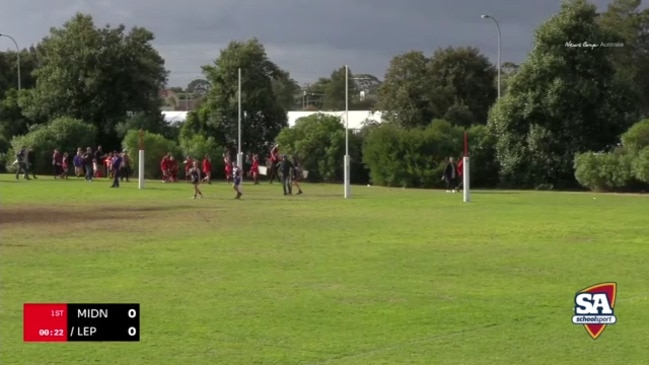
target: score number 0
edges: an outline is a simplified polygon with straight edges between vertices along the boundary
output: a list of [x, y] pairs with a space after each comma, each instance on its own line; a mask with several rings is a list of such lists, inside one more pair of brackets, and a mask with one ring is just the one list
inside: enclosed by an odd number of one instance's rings
[[[128, 312], [128, 317], [131, 319], [133, 319], [137, 317], [137, 311], [134, 309], [129, 309]], [[129, 327], [128, 330], [128, 335], [131, 336], [136, 336], [137, 332], [137, 329], [134, 327]]]

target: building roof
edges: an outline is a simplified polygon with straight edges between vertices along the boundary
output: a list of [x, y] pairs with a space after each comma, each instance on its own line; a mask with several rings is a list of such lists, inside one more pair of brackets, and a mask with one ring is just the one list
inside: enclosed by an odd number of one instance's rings
[[176, 125], [185, 122], [187, 118], [187, 114], [190, 112], [184, 111], [163, 111], [161, 112], [163, 116], [165, 121], [171, 125]]
[[[373, 112], [373, 111], [364, 110], [364, 111], [348, 111], [349, 121], [348, 125], [349, 129], [361, 129], [365, 123], [372, 121], [379, 123], [381, 123], [381, 112], [377, 111]], [[293, 127], [298, 119], [316, 114], [322, 114], [340, 117], [342, 123], [345, 124], [345, 111], [288, 111], [288, 121], [289, 127]]]

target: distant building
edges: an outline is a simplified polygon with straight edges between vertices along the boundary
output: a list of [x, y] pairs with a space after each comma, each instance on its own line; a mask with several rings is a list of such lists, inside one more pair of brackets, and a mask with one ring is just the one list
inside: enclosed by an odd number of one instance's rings
[[[381, 112], [377, 111], [349, 111], [349, 128], [353, 130], [359, 130], [367, 123], [382, 123]], [[287, 118], [289, 127], [293, 127], [298, 119], [316, 114], [332, 115], [340, 118], [343, 125], [345, 125], [345, 111], [288, 111]], [[177, 125], [182, 123], [186, 120], [188, 112], [186, 111], [162, 111], [165, 121], [171, 125]]]
[[169, 125], [176, 126], [185, 122], [187, 118], [187, 114], [190, 112], [184, 111], [166, 111], [164, 110], [161, 112], [164, 118], [164, 119]]
[[195, 98], [190, 95], [182, 93], [177, 93], [169, 89], [164, 89], [160, 91], [159, 96], [163, 101], [163, 105], [161, 108], [162, 111], [192, 111], [198, 109], [203, 98]]
[[[349, 129], [360, 130], [365, 124], [374, 122], [375, 123], [382, 123], [381, 112], [379, 111], [373, 111], [366, 110], [362, 111], [348, 111], [349, 119], [349, 123], [348, 125]], [[298, 119], [316, 114], [321, 114], [335, 116], [340, 118], [343, 125], [346, 125], [345, 120], [346, 111], [288, 111], [288, 121], [289, 127], [293, 127]]]

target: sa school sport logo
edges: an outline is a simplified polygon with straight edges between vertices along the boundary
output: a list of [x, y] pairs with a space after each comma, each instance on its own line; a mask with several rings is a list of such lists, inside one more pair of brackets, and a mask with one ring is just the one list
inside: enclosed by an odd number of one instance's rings
[[612, 282], [594, 285], [581, 290], [575, 295], [575, 302], [574, 315], [571, 322], [576, 325], [583, 325], [588, 333], [593, 339], [597, 339], [608, 325], [616, 324], [616, 318], [614, 312], [617, 290], [617, 284]]

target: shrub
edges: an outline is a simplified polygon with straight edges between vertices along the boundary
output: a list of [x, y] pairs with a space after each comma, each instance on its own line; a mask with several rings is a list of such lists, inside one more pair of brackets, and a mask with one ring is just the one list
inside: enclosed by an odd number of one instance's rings
[[67, 152], [73, 155], [79, 147], [84, 147], [93, 146], [97, 135], [97, 131], [94, 125], [76, 119], [65, 117], [53, 120], [49, 125], [42, 125], [36, 128], [25, 135], [14, 137], [11, 142], [12, 148], [6, 159], [7, 167], [10, 171], [14, 171], [16, 167], [10, 166], [15, 159], [16, 152], [25, 147], [29, 147], [34, 150], [35, 160], [31, 170], [39, 174], [52, 172], [52, 168], [51, 161], [53, 150], [57, 149], [63, 153]]
[[[309, 171], [308, 181], [334, 181], [343, 179], [343, 163], [345, 151], [345, 129], [339, 117], [322, 114], [318, 113], [298, 119], [294, 127], [282, 129], [276, 139], [277, 143], [281, 145], [281, 152], [290, 155], [297, 155], [301, 162], [302, 168]], [[350, 149], [352, 145], [352, 133], [350, 133]]]
[[[144, 132], [143, 138], [145, 153], [145, 178], [161, 178], [160, 161], [165, 154], [170, 153], [179, 161], [179, 165], [182, 161], [182, 155], [181, 150], [174, 141], [167, 139], [163, 136], [155, 133]], [[131, 130], [127, 132], [122, 144], [124, 148], [128, 150], [133, 162], [133, 168], [136, 172], [139, 167], [138, 155], [139, 147], [139, 130]]]
[[624, 148], [631, 154], [636, 154], [645, 148], [649, 146], [649, 118], [639, 122], [630, 127], [628, 131], [623, 134], [621, 138]]
[[474, 125], [468, 131], [468, 136], [470, 160], [470, 167], [471, 187], [481, 188], [496, 187], [499, 181], [498, 171], [499, 167], [496, 157], [496, 139], [494, 135], [490, 133], [487, 127], [483, 125]]
[[625, 153], [598, 153], [589, 152], [576, 155], [574, 164], [575, 168], [575, 178], [581, 185], [594, 191], [609, 191], [624, 188], [632, 182], [633, 178], [631, 166], [632, 157]]
[[370, 171], [370, 177], [373, 183], [378, 185], [412, 187], [432, 187], [441, 185], [441, 176], [448, 157], [460, 157], [463, 144], [463, 130], [458, 127], [451, 126], [447, 121], [435, 120], [427, 128], [420, 128], [406, 129], [390, 123], [374, 126], [367, 132], [363, 146], [363, 158]]
[[632, 172], [635, 179], [644, 183], [649, 183], [649, 145], [643, 149], [635, 156], [633, 157], [632, 166]]
[[163, 115], [160, 113], [138, 113], [115, 126], [115, 131], [119, 139], [123, 139], [128, 131], [133, 130], [138, 130], [142, 129], [154, 133], [159, 134], [168, 139], [175, 140], [178, 138], [180, 127], [176, 125], [171, 125], [166, 122]]
[[221, 176], [225, 177], [224, 170], [224, 162], [222, 156], [223, 148], [217, 144], [213, 137], [205, 137], [202, 135], [197, 134], [193, 135], [183, 134], [180, 138], [180, 147], [184, 156], [188, 155], [195, 159], [201, 160], [202, 161], [205, 155], [210, 156], [212, 163], [212, 172], [214, 177]]

